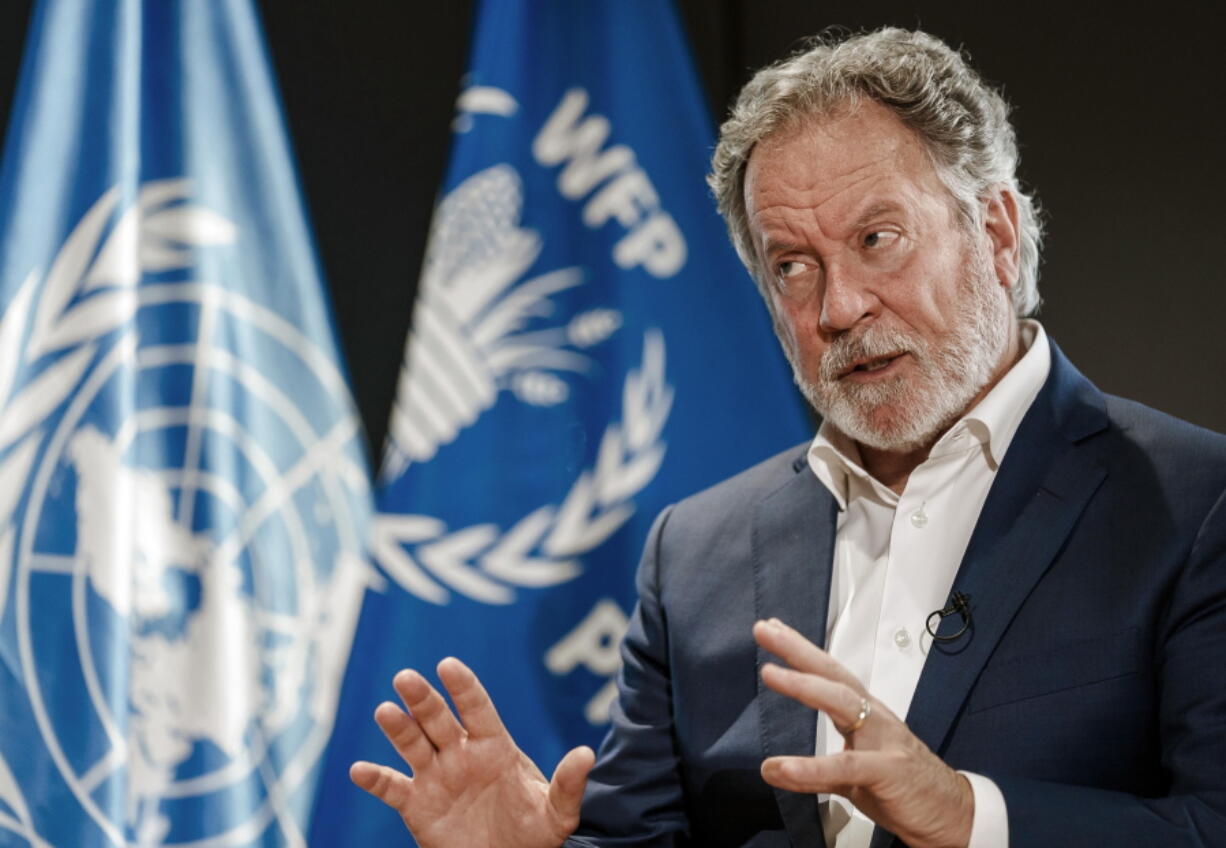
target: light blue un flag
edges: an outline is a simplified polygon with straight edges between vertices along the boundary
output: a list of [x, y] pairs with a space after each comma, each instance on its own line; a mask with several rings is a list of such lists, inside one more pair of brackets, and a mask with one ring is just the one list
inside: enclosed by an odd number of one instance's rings
[[259, 27], [248, 0], [46, 0], [35, 9], [0, 181], [0, 813], [0, 846], [301, 846], [369, 566], [362, 565], [371, 490], [357, 422], [337, 352]]
[[471, 64], [458, 105], [452, 158], [432, 227], [383, 466], [373, 551], [388, 588], [367, 598], [346, 686], [311, 841], [320, 846], [393, 844], [403, 836], [398, 818], [346, 782], [345, 768], [351, 760], [398, 761], [370, 718], [396, 670], [409, 664], [430, 673], [440, 657], [458, 655], [482, 677], [515, 739], [547, 771], [574, 744], [596, 744], [605, 732], [619, 664], [618, 646], [634, 601], [633, 576], [650, 523], [661, 508], [805, 438], [810, 428], [757, 294], [731, 248], [704, 181], [713, 138], [710, 120], [671, 4], [654, 0], [487, 0], [479, 4]]

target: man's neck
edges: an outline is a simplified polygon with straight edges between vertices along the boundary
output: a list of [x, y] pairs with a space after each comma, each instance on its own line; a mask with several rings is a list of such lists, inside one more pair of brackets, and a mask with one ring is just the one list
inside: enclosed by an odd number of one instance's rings
[[929, 442], [911, 451], [903, 452], [888, 451], [872, 448], [862, 444], [858, 445], [865, 470], [872, 476], [897, 494], [901, 495], [912, 471], [926, 460], [934, 444], [944, 434], [944, 430]]
[[952, 425], [980, 402], [1024, 355], [1017, 324], [1013, 322], [1008, 343], [997, 368], [990, 379], [970, 401], [955, 420], [935, 434], [925, 443], [914, 449], [903, 451], [891, 451], [878, 449], [857, 443], [865, 471], [897, 494], [901, 495], [912, 472], [927, 459], [933, 447]]

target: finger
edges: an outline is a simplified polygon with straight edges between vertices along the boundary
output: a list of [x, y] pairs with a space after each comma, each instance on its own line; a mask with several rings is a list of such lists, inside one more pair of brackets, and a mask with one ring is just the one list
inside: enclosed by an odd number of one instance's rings
[[792, 756], [770, 757], [763, 761], [761, 772], [763, 779], [770, 785], [793, 792], [814, 793], [831, 793], [846, 796], [855, 788], [870, 788], [889, 776], [891, 769], [897, 769], [897, 758], [880, 751], [846, 750], [832, 755], [811, 757]]
[[777, 619], [772, 619], [756, 621], [753, 630], [755, 639], [761, 647], [779, 657], [795, 669], [812, 673], [842, 683], [864, 695], [865, 689], [861, 682], [841, 664], [798, 632]]
[[440, 662], [437, 671], [455, 706], [465, 730], [471, 737], [478, 738], [506, 735], [506, 730], [489, 695], [475, 674], [457, 658], [449, 657]]
[[374, 716], [376, 722], [384, 734], [415, 774], [419, 773], [433, 761], [436, 750], [426, 737], [417, 722], [397, 706], [389, 702], [384, 702], [377, 707]]
[[595, 760], [595, 755], [591, 748], [582, 746], [569, 751], [559, 763], [550, 782], [549, 793], [549, 803], [564, 821], [577, 821], [587, 779]]
[[402, 813], [408, 806], [412, 789], [412, 782], [408, 777], [397, 771], [388, 767], [362, 761], [352, 763], [349, 772], [350, 778], [357, 786], [375, 797], [390, 807]]
[[441, 695], [417, 671], [406, 669], [398, 673], [393, 681], [394, 687], [431, 744], [438, 750], [462, 740], [463, 730]]
[[813, 709], [828, 713], [836, 729], [853, 727], [859, 718], [864, 699], [861, 693], [842, 683], [833, 681], [816, 675], [787, 668], [771, 663], [763, 665], [761, 673], [763, 681], [770, 689], [795, 700]]

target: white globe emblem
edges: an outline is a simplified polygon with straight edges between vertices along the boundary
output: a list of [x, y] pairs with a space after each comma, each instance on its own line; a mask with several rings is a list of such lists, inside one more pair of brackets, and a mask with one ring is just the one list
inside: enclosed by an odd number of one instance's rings
[[345, 382], [327, 356], [282, 317], [218, 285], [146, 282], [133, 290], [136, 301], [130, 321], [98, 344], [99, 353], [49, 429], [45, 450], [34, 464], [15, 560], [15, 611], [25, 684], [46, 748], [83, 810], [116, 845], [238, 846], [261, 840], [270, 828], [282, 832], [276, 843], [301, 844], [300, 815], [311, 803], [308, 778], [329, 736], [339, 687], [368, 573], [360, 558], [369, 495]]

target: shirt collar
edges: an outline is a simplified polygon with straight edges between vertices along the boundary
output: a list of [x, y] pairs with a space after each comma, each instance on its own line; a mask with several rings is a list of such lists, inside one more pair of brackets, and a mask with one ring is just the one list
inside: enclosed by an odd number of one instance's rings
[[1023, 418], [1044, 384], [1049, 373], [1051, 360], [1049, 343], [1044, 328], [1035, 320], [1023, 320], [1020, 324], [1020, 342], [1026, 352], [980, 402], [967, 413], [958, 424], [966, 426], [986, 448], [994, 470], [999, 466]]
[[[999, 466], [1022, 419], [1047, 379], [1051, 361], [1050, 348], [1044, 328], [1036, 321], [1027, 319], [1020, 322], [1020, 341], [1025, 353], [984, 398], [951, 427], [934, 445], [928, 460], [965, 449], [968, 433], [974, 445], [981, 446], [985, 460], [994, 472]], [[887, 504], [897, 504], [897, 495], [863, 468], [860, 452], [857, 444], [824, 420], [808, 450], [808, 462], [812, 471], [835, 498], [843, 511], [854, 496], [874, 495]]]

